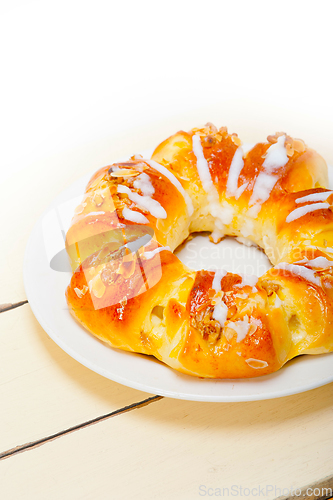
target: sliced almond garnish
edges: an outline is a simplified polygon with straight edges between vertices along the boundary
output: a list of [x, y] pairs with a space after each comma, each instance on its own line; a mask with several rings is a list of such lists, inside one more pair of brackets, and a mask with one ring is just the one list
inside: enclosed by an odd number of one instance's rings
[[211, 129], [212, 132], [215, 133], [218, 131], [216, 126], [212, 123], [211, 122], [207, 122], [205, 125], [205, 127]]
[[289, 142], [288, 143], [287, 142], [285, 146], [286, 150], [286, 153], [288, 157], [292, 157], [294, 153], [294, 151], [293, 144]]
[[256, 325], [252, 323], [250, 323], [249, 330], [248, 329], [248, 334], [252, 334], [256, 332], [255, 331], [257, 330], [257, 325]]
[[86, 293], [88, 291], [88, 287], [85, 285], [83, 285], [82, 289], [80, 289], [76, 287], [74, 289], [75, 292], [78, 297], [78, 298], [82, 298]]
[[115, 178], [120, 177], [134, 177], [140, 175], [140, 172], [135, 171], [137, 170], [129, 169], [120, 169], [110, 173], [110, 176]]
[[238, 136], [237, 134], [232, 134], [231, 137], [232, 142], [237, 146], [241, 146], [242, 142]]
[[293, 144], [293, 149], [299, 153], [301, 153], [305, 151], [306, 147], [305, 143], [300, 139], [294, 139]]
[[277, 132], [276, 134], [267, 136], [267, 140], [268, 142], [273, 144], [277, 142], [277, 139], [281, 136], [286, 135], [286, 133], [284, 132]]

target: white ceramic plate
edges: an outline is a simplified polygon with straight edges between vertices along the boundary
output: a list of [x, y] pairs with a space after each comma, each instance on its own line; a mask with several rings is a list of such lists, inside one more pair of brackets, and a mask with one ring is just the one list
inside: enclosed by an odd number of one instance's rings
[[[295, 394], [321, 386], [333, 381], [333, 354], [314, 356], [301, 356], [288, 363], [279, 371], [273, 374], [253, 379], [229, 380], [218, 380], [202, 379], [180, 374], [151, 357], [126, 352], [111, 348], [94, 337], [76, 322], [69, 313], [65, 299], [65, 290], [70, 280], [71, 271], [61, 272], [53, 270], [49, 263], [56, 254], [64, 249], [63, 233], [67, 230], [75, 208], [81, 199], [86, 184], [90, 176], [86, 176], [76, 182], [55, 199], [37, 222], [32, 232], [26, 249], [24, 265], [24, 282], [28, 300], [36, 318], [48, 334], [61, 348], [78, 361], [92, 370], [114, 381], [146, 392], [180, 399], [217, 402], [230, 402], [269, 399]], [[231, 239], [224, 240], [216, 246], [209, 243], [208, 239], [200, 236], [179, 251], [178, 256], [186, 263], [194, 269], [221, 267], [234, 272], [240, 271], [262, 275], [270, 266], [267, 259], [258, 249], [248, 248]]]

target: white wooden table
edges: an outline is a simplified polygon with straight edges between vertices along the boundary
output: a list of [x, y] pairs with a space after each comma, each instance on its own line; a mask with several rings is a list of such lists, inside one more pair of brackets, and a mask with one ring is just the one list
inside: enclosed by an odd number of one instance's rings
[[[77, 178], [117, 159], [152, 147], [180, 128], [188, 129], [210, 121], [238, 133], [244, 142], [255, 142], [280, 129], [305, 140], [333, 165], [333, 113], [331, 59], [331, 17], [324, 2], [236, 2], [180, 0], [128, 2], [71, 0], [4, 0], [0, 5], [1, 78], [0, 83], [1, 116], [0, 189], [0, 500], [120, 500], [135, 499], [182, 500], [222, 496], [272, 499], [289, 494], [292, 487], [307, 498], [324, 498], [330, 495], [320, 488], [333, 488], [333, 384], [298, 395], [260, 402], [212, 404], [173, 400], [133, 390], [106, 379], [85, 368], [61, 350], [40, 327], [27, 303], [22, 278], [23, 257], [27, 239], [36, 221], [50, 201]], [[306, 492], [307, 484], [321, 489]]]

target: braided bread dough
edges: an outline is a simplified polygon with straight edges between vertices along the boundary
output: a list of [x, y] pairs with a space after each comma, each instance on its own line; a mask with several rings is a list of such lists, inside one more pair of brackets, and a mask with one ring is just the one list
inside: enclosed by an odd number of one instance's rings
[[[74, 273], [65, 294], [71, 314], [94, 335], [114, 347], [154, 356], [176, 370], [201, 377], [222, 378], [254, 377], [274, 372], [296, 355], [326, 353], [333, 350], [333, 217], [331, 206], [333, 191], [328, 190], [327, 166], [323, 158], [299, 140], [295, 140], [281, 132], [246, 151], [237, 135], [207, 123], [205, 127], [177, 133], [157, 146], [150, 161], [137, 155], [125, 162], [102, 168], [94, 174], [89, 183], [82, 203], [78, 206], [67, 235], [66, 245]], [[262, 248], [274, 266], [260, 278], [217, 271], [192, 271], [172, 253], [190, 234], [198, 231], [209, 231], [215, 243], [226, 235], [238, 237], [242, 241], [250, 241]]]

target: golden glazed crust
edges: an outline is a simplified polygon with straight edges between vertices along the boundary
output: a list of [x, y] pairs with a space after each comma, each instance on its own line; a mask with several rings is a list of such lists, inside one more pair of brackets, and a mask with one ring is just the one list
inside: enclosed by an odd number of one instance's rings
[[[259, 143], [247, 152], [243, 151], [240, 138], [208, 123], [204, 128], [178, 133], [161, 143], [155, 150], [150, 161], [136, 155], [126, 162], [105, 167], [96, 172], [88, 184], [82, 203], [77, 208], [67, 236], [66, 245], [74, 273], [66, 292], [67, 303], [73, 316], [94, 335], [114, 347], [151, 355], [181, 372], [202, 377], [221, 378], [247, 378], [273, 373], [296, 355], [325, 353], [333, 351], [333, 216], [331, 208], [332, 194], [328, 189], [327, 167], [323, 158], [300, 141], [281, 133], [268, 137], [267, 142]], [[219, 271], [191, 271], [172, 252], [194, 231], [210, 231], [215, 243], [227, 234], [249, 240], [264, 249], [274, 267], [258, 279]]]

